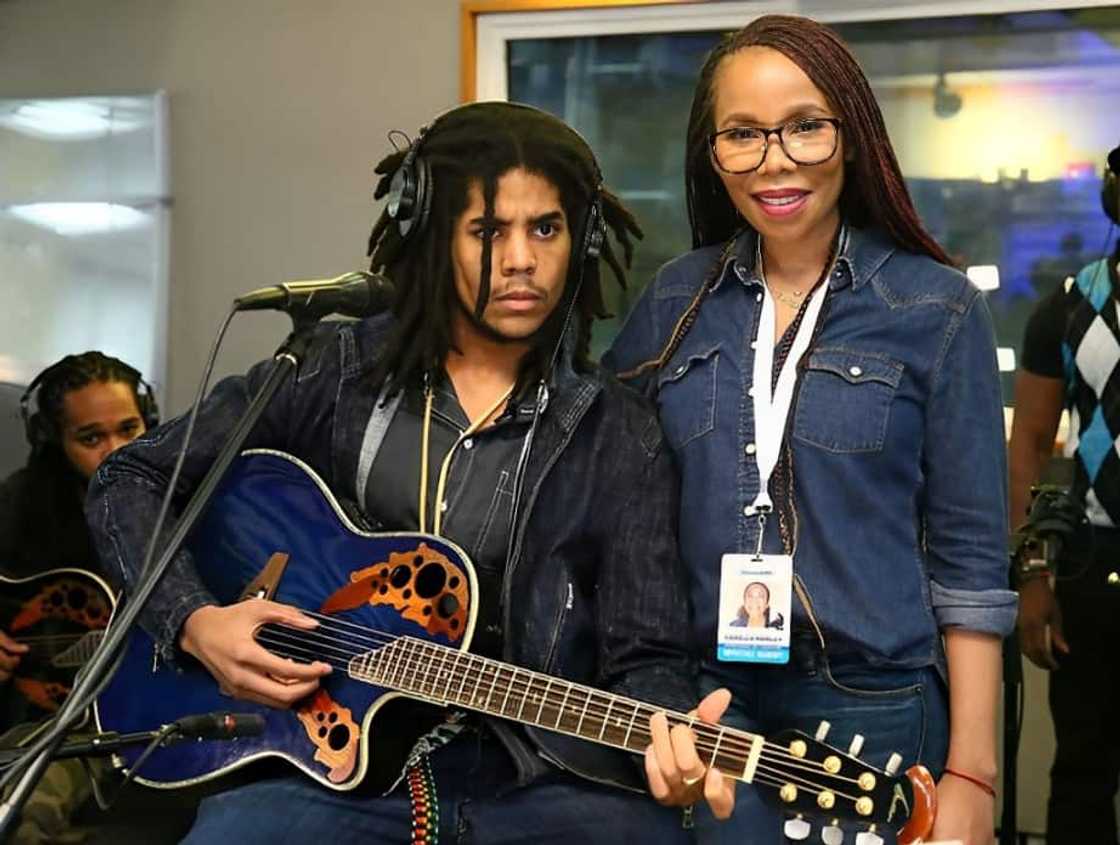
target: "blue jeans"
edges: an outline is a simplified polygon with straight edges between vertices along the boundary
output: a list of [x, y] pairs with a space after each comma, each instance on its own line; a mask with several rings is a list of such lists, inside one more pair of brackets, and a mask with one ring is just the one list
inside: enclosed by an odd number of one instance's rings
[[[692, 832], [682, 828], [682, 811], [659, 806], [651, 797], [585, 781], [559, 770], [523, 787], [516, 786], [516, 773], [507, 752], [489, 732], [468, 730], [431, 755], [430, 764], [438, 798], [438, 843], [501, 845], [505, 843], [554, 843], [558, 845], [585, 845], [589, 843], [692, 843]], [[287, 843], [330, 845], [410, 842], [411, 810], [407, 786], [401, 785], [387, 796], [369, 797], [329, 791], [305, 777], [292, 776], [260, 781], [207, 798], [201, 804], [196, 824], [183, 843], [194, 844], [276, 845]]]
[[[705, 665], [701, 671], [702, 694], [727, 686], [734, 696], [724, 723], [766, 735], [792, 727], [813, 736], [822, 719], [832, 724], [825, 741], [845, 752], [856, 733], [866, 737], [860, 759], [882, 769], [893, 752], [903, 757], [902, 771], [919, 761], [938, 776], [946, 758], [948, 746], [948, 714], [946, 689], [935, 669], [887, 670], [856, 664], [829, 666], [818, 654], [795, 656], [787, 666], [757, 666], [749, 664]], [[786, 845], [783, 827], [786, 817], [782, 810], [763, 801], [759, 788], [741, 783], [737, 785], [735, 810], [729, 822], [716, 822], [705, 805], [696, 805], [696, 828], [700, 845], [745, 845]], [[809, 819], [815, 828], [808, 841], [820, 841], [818, 829], [830, 819]], [[887, 845], [895, 845], [895, 836], [879, 830]], [[840, 824], [847, 831], [865, 830], [866, 826]], [[846, 834], [845, 843], [854, 841], [851, 833]]]

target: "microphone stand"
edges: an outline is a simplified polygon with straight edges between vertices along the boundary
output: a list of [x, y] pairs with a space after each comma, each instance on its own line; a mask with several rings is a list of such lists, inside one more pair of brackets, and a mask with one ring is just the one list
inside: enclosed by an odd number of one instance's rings
[[184, 509], [164, 550], [110, 625], [102, 642], [64, 702], [52, 726], [50, 740], [30, 762], [4, 802], [0, 806], [0, 842], [4, 838], [51, 760], [60, 749], [70, 726], [80, 711], [74, 703], [82, 702], [108, 672], [115, 657], [131, 631], [141, 611], [190, 532], [205, 510], [216, 489], [261, 415], [286, 378], [297, 370], [311, 343], [313, 329], [320, 317], [309, 310], [291, 313], [294, 328], [274, 357], [274, 363], [265, 382], [229, 436], [224, 446]]
[[[166, 732], [163, 728], [154, 730], [125, 733], [109, 732], [101, 733], [88, 740], [64, 742], [53, 752], [52, 759], [109, 756], [128, 746], [149, 743], [166, 733], [159, 744], [165, 746], [190, 739], [177, 731]], [[0, 749], [0, 769], [5, 768], [20, 758], [25, 752], [26, 748]]]

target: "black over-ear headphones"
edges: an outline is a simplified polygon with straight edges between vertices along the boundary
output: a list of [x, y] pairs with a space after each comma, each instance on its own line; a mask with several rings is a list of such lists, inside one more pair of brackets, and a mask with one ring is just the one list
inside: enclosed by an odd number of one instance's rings
[[1120, 225], [1120, 145], [1109, 153], [1103, 179], [1101, 194], [1102, 207], [1105, 213], [1115, 224]]
[[[416, 139], [412, 141], [400, 166], [391, 177], [386, 209], [388, 216], [395, 221], [402, 244], [426, 229], [430, 217], [433, 191], [433, 180], [430, 165], [421, 153], [422, 144], [437, 128], [442, 121], [462, 110], [477, 107], [480, 103], [469, 103], [449, 110], [421, 129]], [[549, 113], [530, 105], [515, 103], [503, 103], [503, 105], [535, 112], [563, 125], [583, 143], [594, 166], [598, 183], [595, 188], [595, 195], [589, 207], [580, 254], [584, 261], [598, 259], [606, 237], [606, 226], [602, 209], [601, 191], [603, 180], [598, 161], [586, 140], [578, 132]]]
[[[39, 373], [28, 386], [20, 398], [20, 412], [24, 425], [26, 437], [34, 452], [50, 444], [58, 442], [60, 435], [52, 421], [46, 418], [39, 407], [38, 396], [44, 385], [74, 365], [76, 358], [83, 357], [70, 355]], [[135, 380], [138, 409], [148, 431], [154, 428], [160, 423], [160, 414], [153, 389], [136, 369], [117, 359], [106, 356], [114, 365], [120, 375]], [[113, 381], [122, 380], [114, 377]]]

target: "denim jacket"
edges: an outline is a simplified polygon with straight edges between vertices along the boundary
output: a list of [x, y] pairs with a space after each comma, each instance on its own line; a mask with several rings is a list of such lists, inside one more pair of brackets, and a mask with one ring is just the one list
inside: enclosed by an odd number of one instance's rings
[[[963, 274], [929, 259], [901, 251], [878, 232], [853, 230], [833, 271], [816, 338], [802, 359], [785, 437], [791, 452], [794, 510], [794, 633], [824, 648], [829, 657], [891, 668], [946, 667], [938, 629], [954, 626], [1004, 636], [1013, 625], [1017, 598], [1008, 590], [1006, 542], [1006, 478], [1003, 418], [992, 324], [984, 300]], [[647, 380], [646, 391], [656, 395], [662, 424], [681, 471], [680, 549], [689, 573], [695, 635], [705, 661], [715, 661], [721, 555], [755, 550], [760, 522], [744, 513], [758, 491], [751, 384], [763, 289], [754, 268], [756, 236], [748, 230], [734, 244], [694, 324], [670, 359]], [[682, 314], [720, 258], [719, 247], [688, 252], [664, 266], [635, 307], [604, 363], [621, 372], [658, 356]], [[771, 518], [764, 529], [763, 550], [781, 552], [778, 520]]]
[[[687, 596], [676, 544], [678, 481], [652, 406], [600, 370], [578, 374], [568, 365], [557, 368], [528, 461], [513, 558], [503, 581], [505, 660], [664, 706], [687, 710], [696, 702], [694, 670], [683, 637], [688, 628]], [[277, 448], [303, 459], [323, 478], [341, 502], [359, 502], [358, 478], [364, 478], [393, 406], [377, 402], [378, 386], [371, 383], [370, 370], [388, 331], [388, 317], [363, 322], [324, 324], [297, 377], [285, 383], [255, 427], [245, 448]], [[112, 455], [95, 474], [87, 504], [89, 522], [107, 571], [127, 590], [136, 583], [146, 542], [181, 443], [187, 420], [181, 416]], [[216, 456], [227, 434], [264, 380], [270, 363], [264, 362], [245, 375], [223, 379], [204, 402], [177, 490], [180, 507]], [[539, 773], [544, 756], [585, 777], [636, 787], [638, 769], [625, 755], [564, 736], [528, 729], [537, 748], [512, 749], [523, 783]], [[140, 619], [165, 659], [174, 659], [180, 626], [192, 611], [214, 601], [199, 579], [189, 554], [181, 551]]]

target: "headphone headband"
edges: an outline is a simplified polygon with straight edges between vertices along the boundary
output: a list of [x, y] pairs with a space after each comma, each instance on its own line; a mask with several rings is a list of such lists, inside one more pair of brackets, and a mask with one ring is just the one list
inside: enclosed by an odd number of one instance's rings
[[401, 164], [391, 177], [385, 214], [396, 223], [402, 244], [426, 229], [430, 216], [434, 187], [430, 165], [420, 151], [424, 143], [449, 117], [463, 111], [491, 103], [538, 114], [561, 125], [582, 143], [595, 170], [596, 183], [587, 214], [580, 254], [583, 260], [595, 260], [600, 256], [606, 236], [606, 226], [602, 209], [602, 195], [603, 177], [597, 158], [587, 141], [579, 132], [550, 113], [531, 105], [501, 101], [486, 101], [460, 105], [438, 115], [432, 122], [421, 128], [416, 138], [410, 144]]
[[[24, 425], [26, 437], [33, 450], [37, 451], [58, 438], [52, 421], [44, 419], [37, 398], [43, 386], [59, 373], [72, 366], [82, 355], [69, 355], [38, 373], [28, 385], [19, 400], [20, 412]], [[125, 378], [134, 381], [138, 409], [147, 429], [155, 428], [159, 423], [160, 415], [153, 388], [136, 368], [116, 358], [103, 356], [117, 368]], [[120, 381], [120, 378], [111, 378], [110, 381]]]

